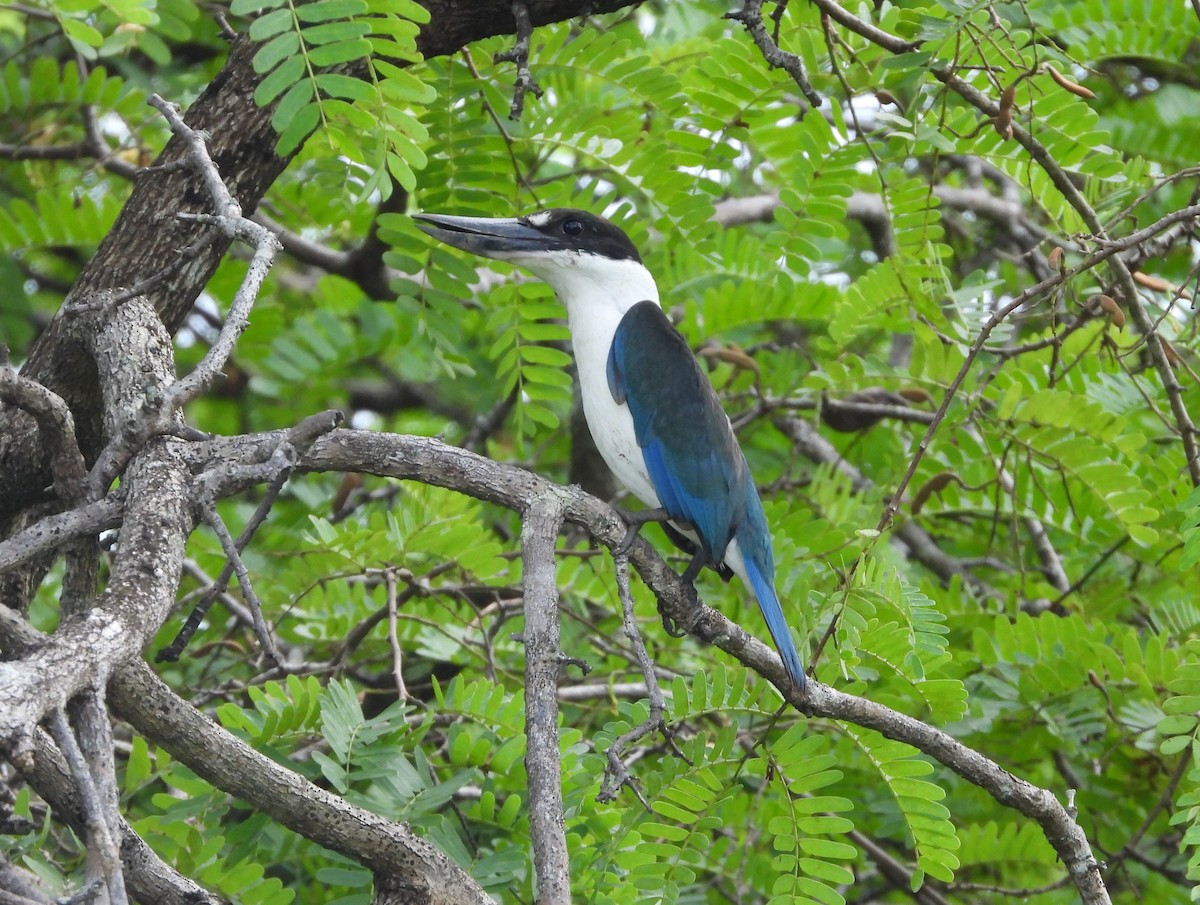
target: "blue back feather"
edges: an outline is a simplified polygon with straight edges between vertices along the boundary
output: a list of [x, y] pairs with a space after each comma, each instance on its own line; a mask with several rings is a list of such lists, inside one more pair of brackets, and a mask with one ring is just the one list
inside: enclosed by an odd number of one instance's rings
[[745, 459], [715, 392], [684, 340], [655, 302], [644, 301], [629, 308], [616, 331], [606, 370], [609, 387], [615, 401], [629, 406], [649, 477], [662, 507], [675, 521], [689, 522], [696, 530], [703, 551], [714, 566], [721, 562], [731, 540], [737, 538], [751, 586], [788, 671], [796, 685], [804, 685], [803, 668], [774, 588], [774, 562], [768, 525]]

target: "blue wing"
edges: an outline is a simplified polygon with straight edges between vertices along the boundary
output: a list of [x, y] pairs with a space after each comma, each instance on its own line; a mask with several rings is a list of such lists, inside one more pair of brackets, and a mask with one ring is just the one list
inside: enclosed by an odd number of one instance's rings
[[720, 402], [683, 338], [655, 303], [644, 301], [628, 309], [617, 329], [608, 361], [607, 378], [615, 401], [627, 404], [633, 417], [635, 432], [653, 486], [663, 508], [676, 520], [683, 520], [693, 525], [711, 562], [719, 562], [743, 514], [749, 471]]
[[698, 365], [685, 340], [657, 305], [647, 300], [630, 307], [617, 328], [606, 366], [609, 386], [615, 402], [628, 405], [651, 482], [663, 508], [673, 519], [694, 525], [705, 554], [714, 565], [720, 564], [731, 540], [736, 537], [745, 567], [744, 578], [751, 586], [792, 682], [801, 688], [806, 683], [802, 665], [774, 587], [774, 562], [769, 528], [746, 461], [714, 389]]

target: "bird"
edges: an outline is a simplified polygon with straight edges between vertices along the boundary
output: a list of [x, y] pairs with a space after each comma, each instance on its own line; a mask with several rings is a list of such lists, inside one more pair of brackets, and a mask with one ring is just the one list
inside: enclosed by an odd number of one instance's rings
[[684, 338], [662, 309], [657, 283], [624, 230], [607, 219], [580, 209], [552, 208], [513, 218], [484, 218], [425, 213], [413, 215], [419, 229], [440, 242], [477, 255], [518, 265], [549, 285], [565, 307], [586, 422], [603, 459], [623, 486], [650, 508], [643, 513], [626, 514], [630, 544], [641, 522], [659, 519], [672, 540], [693, 556], [682, 577], [690, 588], [706, 564], [728, 578], [734, 573], [753, 591], [792, 685], [803, 689], [806, 675], [775, 587], [775, 564], [770, 529], [749, 467], [718, 396]]

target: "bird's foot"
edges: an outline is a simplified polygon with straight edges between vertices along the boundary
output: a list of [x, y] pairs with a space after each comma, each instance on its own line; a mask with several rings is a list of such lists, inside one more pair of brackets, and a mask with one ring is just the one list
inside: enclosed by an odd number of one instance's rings
[[701, 613], [701, 606], [697, 591], [692, 583], [685, 583], [685, 592], [687, 599], [688, 613], [685, 619], [679, 620], [666, 611], [661, 600], [658, 603], [658, 611], [665, 631], [672, 637], [678, 638], [686, 635], [695, 628], [699, 621]]
[[670, 520], [670, 516], [665, 509], [660, 508], [632, 511], [619, 507], [613, 507], [627, 525], [627, 532], [624, 538], [613, 550], [614, 556], [624, 556], [628, 554], [643, 525], [652, 522], [665, 522]]

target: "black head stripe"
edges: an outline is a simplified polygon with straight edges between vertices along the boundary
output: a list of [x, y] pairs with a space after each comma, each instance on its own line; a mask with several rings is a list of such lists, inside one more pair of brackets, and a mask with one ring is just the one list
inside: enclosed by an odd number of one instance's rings
[[641, 263], [640, 255], [628, 236], [618, 227], [606, 219], [586, 211], [567, 208], [555, 208], [536, 212], [521, 218], [521, 222], [543, 234], [561, 247], [617, 260], [630, 260]]

